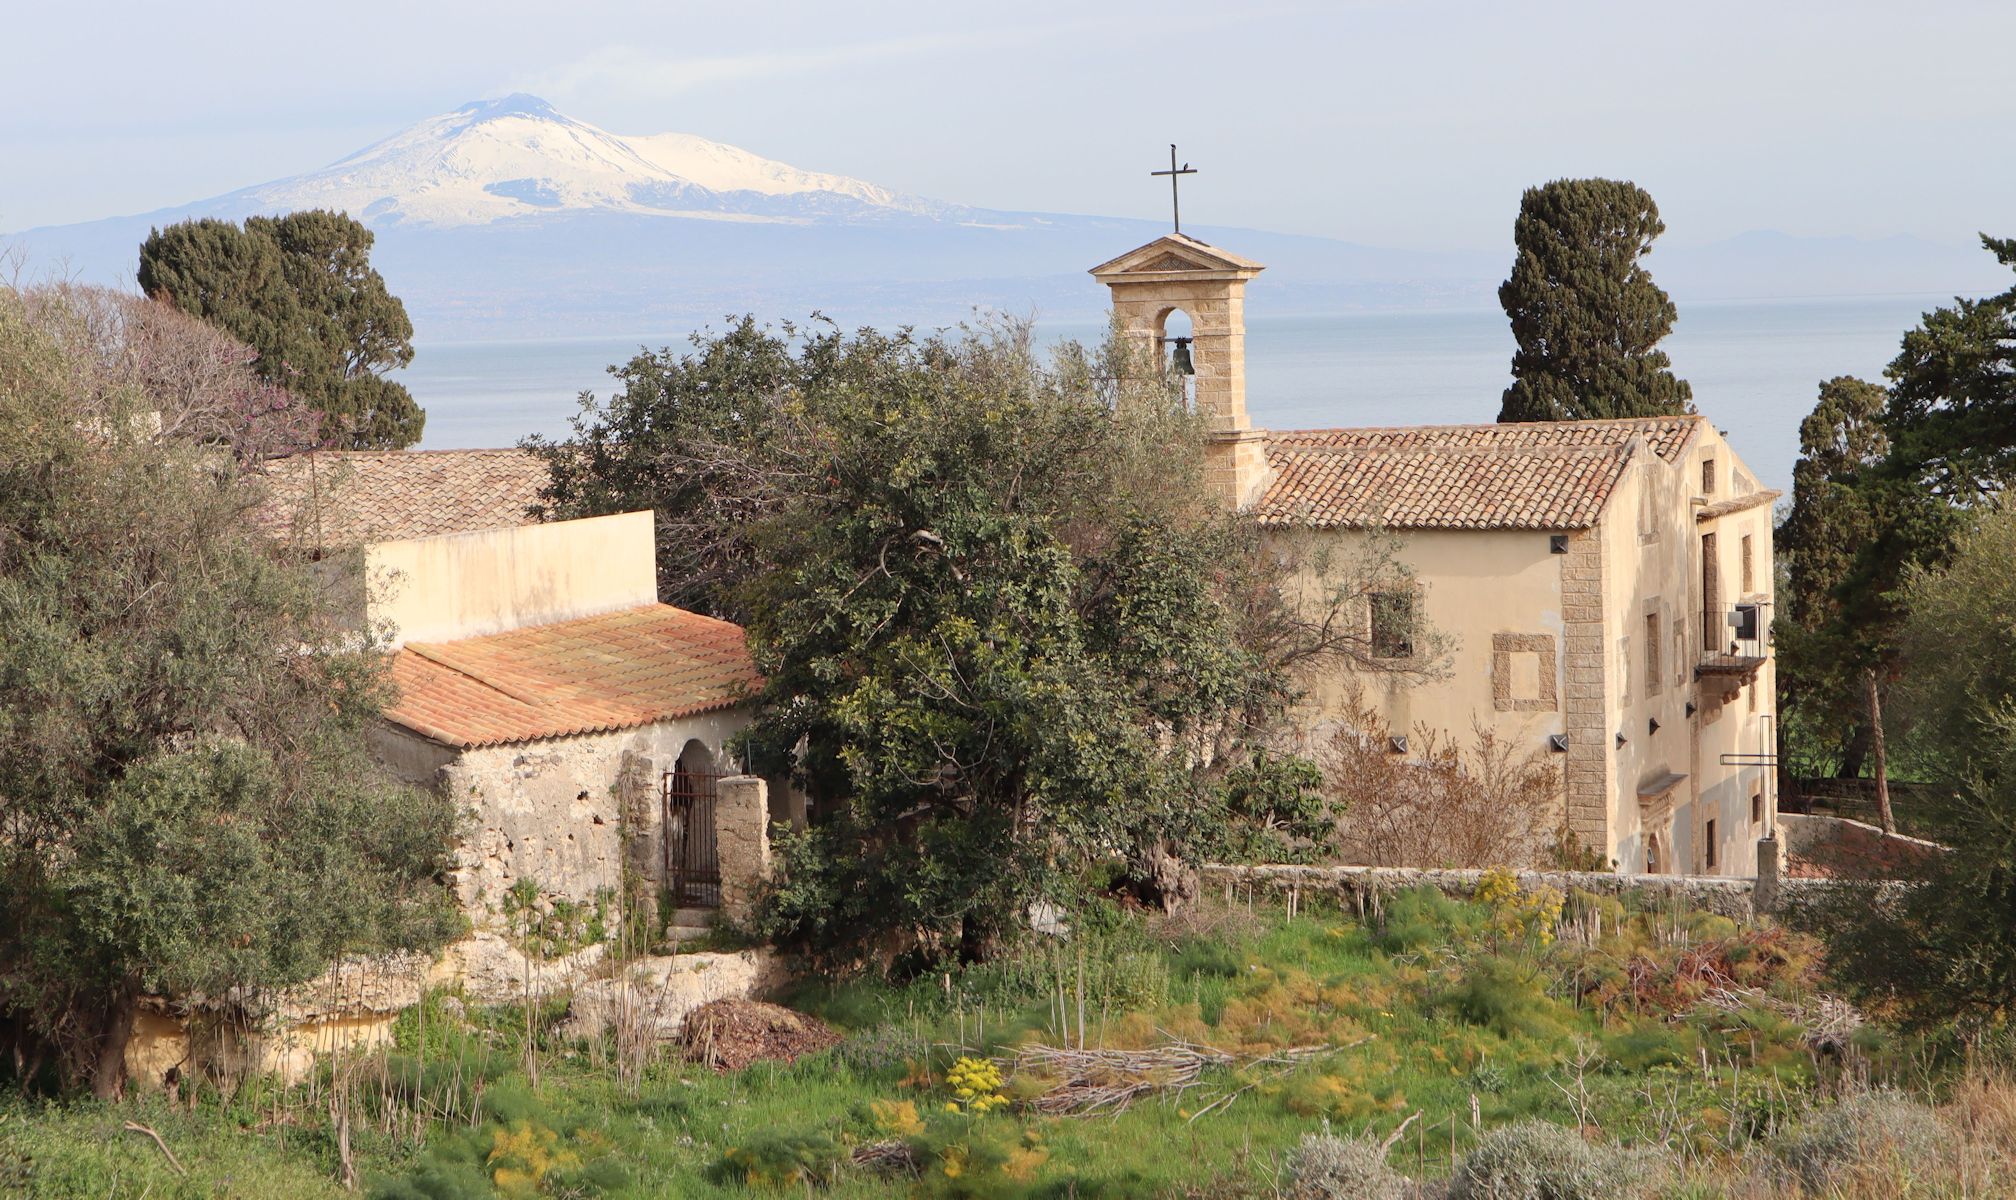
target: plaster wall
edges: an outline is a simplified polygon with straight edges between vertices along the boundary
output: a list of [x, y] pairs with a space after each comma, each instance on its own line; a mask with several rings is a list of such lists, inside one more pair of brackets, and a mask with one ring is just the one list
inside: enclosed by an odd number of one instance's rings
[[[1452, 642], [1449, 669], [1443, 677], [1417, 681], [1332, 667], [1302, 679], [1308, 698], [1302, 725], [1311, 740], [1325, 740], [1350, 725], [1354, 687], [1363, 703], [1377, 711], [1393, 731], [1417, 738], [1423, 725], [1467, 747], [1479, 724], [1519, 752], [1550, 753], [1548, 735], [1562, 732], [1567, 679], [1559, 560], [1545, 531], [1408, 531], [1401, 537], [1394, 557], [1416, 574], [1416, 618]], [[1366, 553], [1368, 535], [1356, 530], [1282, 532], [1273, 536], [1271, 550], [1305, 561], [1327, 549], [1340, 570]], [[1317, 603], [1321, 586], [1313, 572], [1304, 570], [1298, 584], [1307, 602]]]
[[656, 602], [654, 515], [648, 511], [502, 529], [371, 544], [364, 549], [361, 570], [370, 624], [385, 627], [394, 647], [408, 641], [438, 641], [477, 636], [648, 605]]

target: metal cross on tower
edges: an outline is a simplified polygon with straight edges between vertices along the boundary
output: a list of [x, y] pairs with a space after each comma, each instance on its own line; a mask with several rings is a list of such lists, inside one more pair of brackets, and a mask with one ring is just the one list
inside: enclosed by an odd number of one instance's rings
[[1171, 177], [1172, 199], [1172, 215], [1175, 233], [1180, 234], [1180, 206], [1178, 194], [1179, 176], [1197, 173], [1186, 161], [1179, 169], [1177, 162], [1177, 152], [1176, 145], [1172, 143], [1170, 147], [1170, 169], [1164, 171], [1160, 170], [1151, 172], [1151, 176], [1167, 176]]

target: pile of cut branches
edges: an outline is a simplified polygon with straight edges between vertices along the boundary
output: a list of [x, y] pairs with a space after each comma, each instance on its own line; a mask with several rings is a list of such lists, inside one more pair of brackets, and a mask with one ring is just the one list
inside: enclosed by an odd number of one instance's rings
[[[1078, 1115], [1119, 1114], [1141, 1097], [1158, 1094], [1179, 1095], [1198, 1085], [1208, 1067], [1240, 1067], [1249, 1072], [1283, 1072], [1308, 1059], [1347, 1048], [1328, 1045], [1293, 1047], [1261, 1055], [1243, 1056], [1174, 1039], [1161, 1047], [1142, 1050], [1086, 1049], [1032, 1043], [1019, 1046], [1012, 1057], [1001, 1062], [1016, 1077], [1053, 1081], [1026, 1104], [1045, 1115]], [[1227, 1105], [1254, 1085], [1250, 1084], [1212, 1099], [1190, 1119]]]
[[1709, 991], [1700, 1001], [1701, 1006], [1729, 1013], [1739, 1013], [1748, 1008], [1760, 1008], [1802, 1027], [1802, 1041], [1813, 1051], [1838, 1054], [1848, 1048], [1852, 1036], [1866, 1021], [1860, 1011], [1846, 1000], [1823, 993], [1799, 1001], [1779, 999], [1760, 989], [1719, 987]]

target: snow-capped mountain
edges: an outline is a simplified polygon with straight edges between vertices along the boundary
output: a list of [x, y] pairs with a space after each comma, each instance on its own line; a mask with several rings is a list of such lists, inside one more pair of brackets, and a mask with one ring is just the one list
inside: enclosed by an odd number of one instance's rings
[[220, 209], [259, 213], [318, 207], [345, 210], [372, 225], [458, 227], [544, 214], [594, 212], [732, 220], [779, 221], [870, 217], [892, 214], [939, 216], [949, 208], [851, 178], [803, 170], [694, 135], [674, 132], [628, 138], [565, 116], [537, 97], [515, 93], [498, 100], [476, 101], [423, 121], [320, 170], [227, 194], [215, 202]]
[[[662, 334], [748, 311], [770, 320], [823, 312], [845, 322], [930, 325], [960, 321], [982, 306], [1061, 319], [1097, 319], [1107, 298], [1084, 270], [1167, 230], [1163, 220], [994, 211], [910, 196], [856, 178], [808, 171], [690, 133], [620, 135], [562, 114], [534, 96], [512, 95], [429, 117], [323, 169], [133, 216], [0, 235], [0, 258], [18, 251], [29, 272], [132, 287], [140, 243], [152, 229], [195, 217], [228, 218], [315, 208], [345, 210], [375, 229], [374, 262], [407, 306], [422, 340]], [[1450, 253], [1378, 249], [1331, 239], [1202, 226], [1192, 232], [1269, 266], [1249, 295], [1249, 313], [1273, 316], [1434, 307], [1492, 308], [1510, 252]], [[1762, 236], [1705, 247], [1661, 246], [1652, 271], [1679, 299], [1961, 290], [1994, 262], [1975, 250]], [[1143, 174], [1142, 213], [1157, 214], [1166, 195]]]
[[[428, 117], [325, 168], [134, 216], [0, 235], [0, 252], [19, 251], [36, 271], [131, 287], [140, 243], [151, 229], [194, 217], [233, 218], [317, 208], [346, 211], [376, 231], [373, 261], [405, 302], [422, 339], [561, 336], [676, 330], [744, 311], [784, 319], [819, 311], [845, 321], [934, 324], [963, 320], [978, 306], [1089, 320], [1104, 310], [1105, 296], [1084, 270], [1168, 229], [1160, 220], [1006, 212], [961, 206], [905, 194], [860, 179], [810, 171], [690, 133], [620, 135], [565, 115], [534, 96], [515, 94]], [[1301, 312], [1488, 302], [1491, 265], [1470, 256], [1382, 250], [1327, 239], [1206, 228], [1197, 232], [1271, 265], [1261, 303]], [[1143, 211], [1157, 212], [1162, 197], [1144, 176]]]

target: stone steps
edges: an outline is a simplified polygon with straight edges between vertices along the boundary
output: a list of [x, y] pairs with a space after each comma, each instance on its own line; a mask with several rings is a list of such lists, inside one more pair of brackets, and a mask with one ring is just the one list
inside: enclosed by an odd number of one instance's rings
[[712, 932], [717, 910], [710, 908], [681, 907], [675, 911], [665, 933], [666, 940], [674, 945], [703, 938]]

